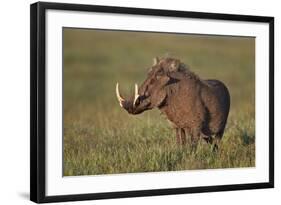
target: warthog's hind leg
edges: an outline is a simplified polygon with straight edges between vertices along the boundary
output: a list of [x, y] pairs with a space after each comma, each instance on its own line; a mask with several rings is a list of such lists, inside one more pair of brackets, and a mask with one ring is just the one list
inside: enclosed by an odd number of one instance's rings
[[213, 146], [213, 148], [216, 152], [218, 150], [222, 137], [224, 133], [224, 130], [220, 131], [219, 133], [215, 134]]
[[200, 129], [193, 129], [191, 135], [191, 143], [192, 149], [196, 150], [197, 148], [198, 143], [200, 138]]

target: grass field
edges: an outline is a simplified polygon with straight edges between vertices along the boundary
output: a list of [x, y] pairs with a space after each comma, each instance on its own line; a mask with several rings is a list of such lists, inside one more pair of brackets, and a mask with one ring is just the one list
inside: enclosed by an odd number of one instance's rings
[[[70, 29], [64, 29], [64, 170], [64, 176], [137, 172], [170, 171], [196, 169], [255, 167], [255, 42], [254, 38], [178, 35], [173, 35], [154, 33], [118, 32]], [[129, 115], [125, 110], [121, 109], [115, 95], [115, 83], [120, 82], [120, 90], [125, 97], [132, 95], [134, 83], [141, 84], [146, 77], [147, 70], [152, 64], [153, 56], [163, 56], [167, 54], [180, 59], [202, 78], [215, 78], [221, 80], [228, 86], [231, 97], [231, 108], [225, 133], [218, 151], [212, 153], [211, 146], [201, 141], [198, 146], [196, 151], [192, 151], [189, 145], [183, 146], [177, 145], [175, 134], [163, 115], [157, 110], [148, 111], [138, 116]]]

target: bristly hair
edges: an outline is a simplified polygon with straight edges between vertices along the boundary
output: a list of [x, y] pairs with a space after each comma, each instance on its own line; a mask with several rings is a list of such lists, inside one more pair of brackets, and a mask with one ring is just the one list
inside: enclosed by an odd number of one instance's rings
[[195, 73], [191, 71], [189, 66], [183, 63], [178, 59], [170, 57], [164, 57], [159, 60], [159, 64], [163, 66], [166, 73], [167, 72], [179, 72], [185, 75], [186, 77], [198, 80], [200, 80], [199, 76], [195, 74]]

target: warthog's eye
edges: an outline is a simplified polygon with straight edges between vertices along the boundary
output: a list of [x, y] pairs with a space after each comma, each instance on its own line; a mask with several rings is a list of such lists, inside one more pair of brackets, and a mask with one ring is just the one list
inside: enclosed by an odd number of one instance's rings
[[160, 68], [157, 72], [156, 74], [159, 75], [163, 75], [164, 73], [164, 72], [163, 68]]

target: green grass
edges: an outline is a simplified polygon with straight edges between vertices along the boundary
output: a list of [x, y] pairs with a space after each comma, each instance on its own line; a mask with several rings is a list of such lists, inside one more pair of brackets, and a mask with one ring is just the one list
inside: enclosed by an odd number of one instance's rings
[[[137, 172], [170, 171], [196, 169], [251, 167], [255, 166], [255, 71], [255, 59], [254, 55], [255, 45], [254, 38], [215, 37], [183, 35], [172, 35], [152, 33], [118, 32], [70, 29], [64, 29], [64, 36], [64, 166], [64, 176]], [[133, 86], [135, 82], [139, 84], [146, 78], [147, 69], [151, 66], [153, 57], [166, 55], [167, 53], [180, 59], [191, 67], [191, 70], [198, 74], [201, 78], [215, 78], [221, 80], [228, 86], [231, 96], [231, 108], [226, 130], [218, 151], [212, 153], [212, 147], [201, 140], [196, 150], [192, 149], [189, 145], [181, 146], [176, 144], [175, 134], [163, 115], [157, 110], [148, 111], [138, 116], [130, 115], [120, 107], [115, 95], [115, 83], [119, 81], [122, 94], [129, 97], [133, 92]]]

